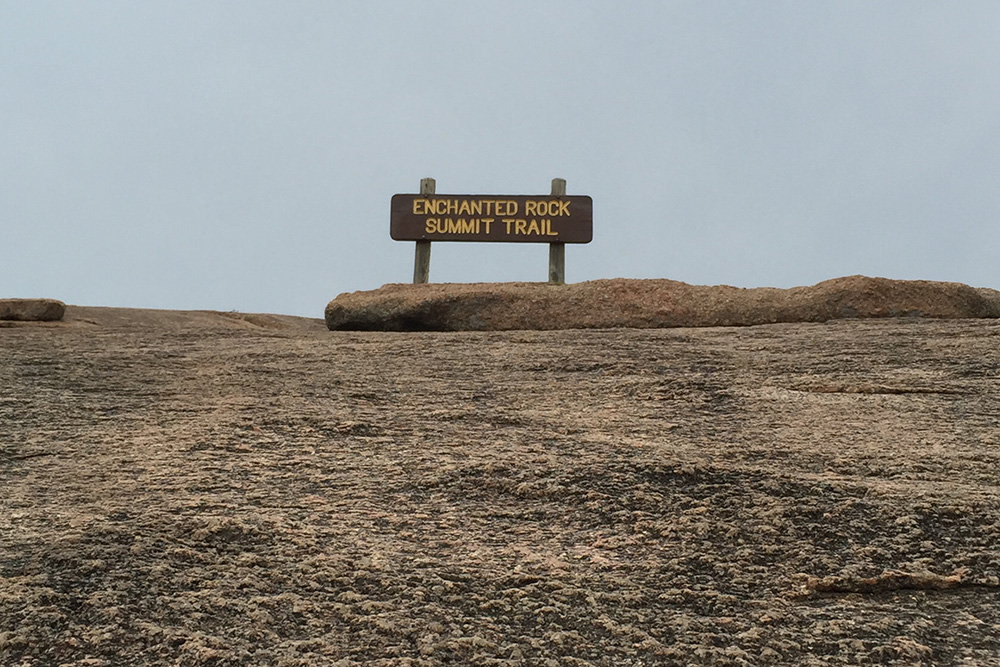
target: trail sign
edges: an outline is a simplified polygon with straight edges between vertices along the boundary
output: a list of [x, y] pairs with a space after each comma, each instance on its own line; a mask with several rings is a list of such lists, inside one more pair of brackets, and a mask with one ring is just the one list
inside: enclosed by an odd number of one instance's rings
[[390, 235], [393, 240], [415, 241], [414, 284], [429, 283], [431, 241], [549, 243], [549, 283], [562, 285], [565, 281], [565, 243], [591, 243], [593, 235], [593, 202], [590, 196], [566, 196], [566, 180], [559, 178], [553, 179], [551, 195], [438, 195], [434, 178], [423, 178], [420, 185], [420, 194], [395, 194], [391, 201]]
[[590, 243], [593, 237], [593, 204], [590, 196], [506, 195], [432, 195], [399, 194], [392, 196], [390, 234], [394, 240], [407, 241], [509, 242], [537, 243]]

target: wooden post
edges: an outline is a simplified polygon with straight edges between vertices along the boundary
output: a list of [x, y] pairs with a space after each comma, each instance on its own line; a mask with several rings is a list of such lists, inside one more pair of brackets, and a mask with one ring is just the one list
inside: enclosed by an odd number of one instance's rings
[[[565, 243], [549, 243], [549, 263], [548, 280], [549, 284], [561, 285], [565, 283]], [[551, 196], [566, 196], [566, 179], [556, 178], [552, 180], [551, 191]]]
[[[431, 251], [431, 242], [428, 240], [416, 240], [413, 282], [415, 284], [425, 284], [429, 282], [429, 278]], [[420, 184], [420, 195], [431, 195], [435, 194], [436, 186], [435, 178], [422, 178]]]

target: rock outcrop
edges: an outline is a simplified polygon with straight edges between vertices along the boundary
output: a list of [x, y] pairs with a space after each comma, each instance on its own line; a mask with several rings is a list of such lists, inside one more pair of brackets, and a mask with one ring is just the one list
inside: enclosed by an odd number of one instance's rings
[[590, 328], [648, 328], [752, 325], [783, 322], [819, 322], [843, 318], [914, 317], [941, 318], [1000, 318], [1000, 291], [947, 282], [895, 280], [854, 275], [791, 289], [720, 286], [697, 286], [670, 280], [608, 279], [558, 286], [539, 283], [388, 285], [376, 290], [342, 294], [328, 304], [324, 315], [329, 330], [442, 331], [477, 330], [544, 330]]
[[54, 299], [12, 298], [14, 299], [0, 299], [0, 320], [25, 321], [57, 321], [63, 318], [65, 311], [65, 303]]

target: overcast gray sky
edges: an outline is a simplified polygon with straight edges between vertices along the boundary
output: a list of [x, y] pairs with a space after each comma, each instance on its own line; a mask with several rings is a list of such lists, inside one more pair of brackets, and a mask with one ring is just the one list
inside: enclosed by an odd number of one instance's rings
[[[567, 281], [620, 277], [664, 277], [693, 283], [788, 287], [856, 273], [906, 279], [952, 280], [1000, 289], [1000, 2], [812, 2], [370, 1], [0, 1], [0, 297], [53, 297], [75, 304], [289, 313], [316, 316], [337, 293], [411, 281], [414, 245], [389, 239], [389, 203], [393, 193], [417, 192], [421, 177], [434, 176], [439, 193], [548, 194], [552, 177], [567, 178], [569, 192], [594, 198], [594, 242], [567, 248]], [[433, 246], [432, 282], [545, 281], [548, 253], [545, 245], [437, 243]]]

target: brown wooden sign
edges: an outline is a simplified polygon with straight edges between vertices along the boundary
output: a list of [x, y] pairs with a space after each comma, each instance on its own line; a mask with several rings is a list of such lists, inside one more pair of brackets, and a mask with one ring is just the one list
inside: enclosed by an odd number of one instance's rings
[[397, 194], [392, 197], [390, 233], [392, 239], [400, 241], [445, 241], [555, 243], [590, 243], [593, 236], [593, 205], [591, 196], [507, 195], [477, 195]]

